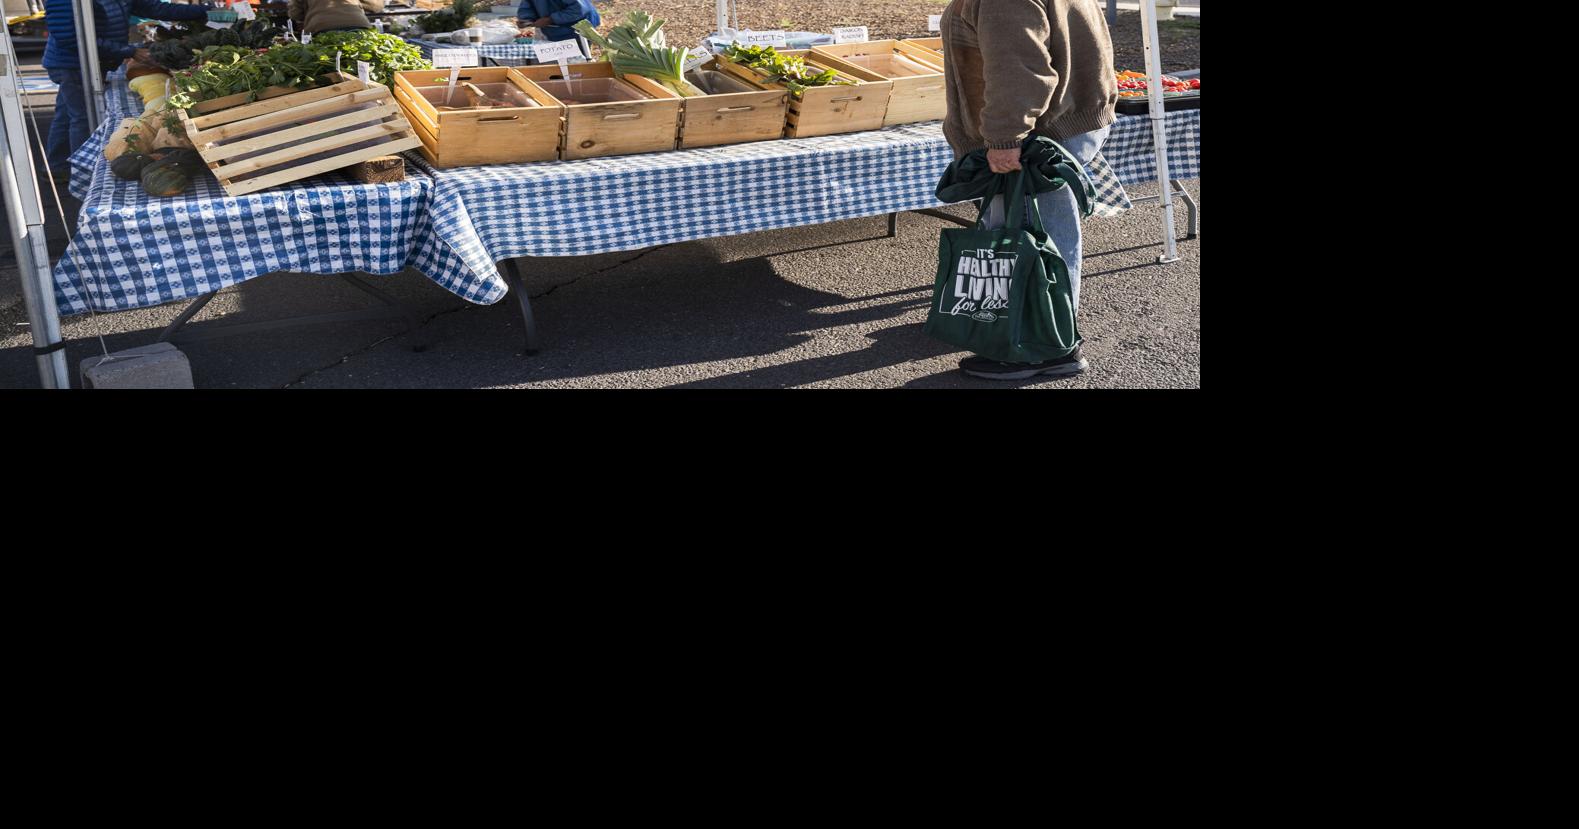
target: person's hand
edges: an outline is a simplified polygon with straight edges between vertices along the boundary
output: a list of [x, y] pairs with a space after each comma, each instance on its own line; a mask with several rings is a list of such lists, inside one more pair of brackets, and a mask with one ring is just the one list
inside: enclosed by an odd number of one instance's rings
[[1006, 149], [994, 149], [988, 148], [987, 157], [991, 171], [995, 173], [1007, 173], [1021, 169], [1020, 156], [1022, 151], [1018, 148]]
[[518, 29], [518, 37], [528, 37], [532, 36], [534, 32], [533, 27], [529, 26], [523, 26]]

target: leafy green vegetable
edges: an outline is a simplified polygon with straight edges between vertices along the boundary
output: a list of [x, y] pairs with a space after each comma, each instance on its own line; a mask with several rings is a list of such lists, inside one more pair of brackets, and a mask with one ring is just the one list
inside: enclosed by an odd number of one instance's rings
[[420, 50], [399, 37], [370, 30], [324, 32], [313, 36], [310, 46], [326, 56], [330, 68], [334, 65], [334, 52], [341, 52], [341, 71], [355, 75], [357, 60], [366, 61], [370, 64], [370, 76], [372, 81], [388, 86], [393, 86], [393, 72], [431, 68], [431, 63], [423, 58]]
[[396, 37], [369, 30], [342, 32], [326, 32], [314, 37], [309, 45], [290, 40], [258, 52], [231, 46], [210, 46], [201, 51], [198, 65], [172, 74], [172, 85], [175, 90], [166, 103], [172, 110], [189, 108], [198, 102], [246, 92], [250, 99], [269, 87], [290, 87], [305, 88], [317, 85], [321, 75], [334, 70], [336, 53], [341, 54], [341, 70], [354, 75], [358, 59], [370, 63], [370, 77], [374, 82], [391, 85], [394, 71], [431, 68], [431, 63], [423, 59], [419, 50]]
[[667, 46], [661, 27], [665, 20], [654, 20], [645, 11], [628, 12], [625, 21], [612, 28], [606, 38], [600, 34], [585, 20], [579, 21], [573, 28], [603, 50], [605, 60], [610, 62], [617, 73], [639, 75], [653, 79], [683, 97], [701, 96], [707, 94], [684, 79], [683, 70], [687, 50]]
[[167, 105], [172, 109], [186, 109], [200, 101], [246, 92], [251, 99], [264, 89], [277, 86], [310, 87], [317, 84], [319, 75], [333, 69], [332, 58], [326, 58], [321, 50], [295, 42], [287, 42], [260, 53], [253, 53], [237, 49], [216, 48], [213, 58], [190, 69], [177, 72], [172, 76], [172, 86], [178, 91], [168, 97]]
[[426, 33], [452, 32], [476, 24], [475, 14], [477, 6], [476, 0], [455, 0], [449, 9], [443, 9], [420, 16], [413, 22]]
[[737, 44], [732, 44], [726, 48], [724, 56], [728, 59], [764, 73], [769, 83], [781, 83], [798, 98], [808, 87], [834, 85], [856, 85], [853, 81], [839, 79], [834, 69], [817, 71], [815, 67], [808, 67], [801, 56], [787, 57], [780, 54], [771, 46], [757, 46], [743, 47]]
[[157, 43], [149, 49], [151, 59], [160, 65], [171, 70], [185, 69], [197, 62], [197, 57], [207, 48], [218, 46], [229, 46], [247, 49], [267, 48], [279, 33], [279, 29], [266, 19], [261, 17], [255, 20], [244, 21], [227, 29], [215, 29], [201, 28], [194, 34], [174, 40], [168, 40]]

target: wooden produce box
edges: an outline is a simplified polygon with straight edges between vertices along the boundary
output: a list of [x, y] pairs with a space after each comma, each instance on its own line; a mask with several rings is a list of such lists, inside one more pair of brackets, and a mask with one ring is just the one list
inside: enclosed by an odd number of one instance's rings
[[[805, 57], [807, 65], [823, 69], [835, 68], [845, 79], [857, 81], [856, 86], [840, 85], [807, 88], [799, 99], [791, 94], [785, 137], [794, 138], [872, 130], [882, 127], [893, 85], [891, 81], [851, 74], [830, 65], [807, 50], [778, 50], [780, 55]], [[764, 73], [719, 56], [716, 60], [720, 68], [765, 89], [788, 89], [781, 84], [768, 82]]]
[[697, 67], [701, 72], [721, 72], [728, 78], [757, 91], [723, 92], [682, 99], [682, 118], [679, 136], [679, 148], [691, 148], [779, 139], [785, 132], [791, 96], [787, 90], [761, 90], [756, 84], [741, 80], [719, 67], [716, 57]]
[[564, 127], [560, 144], [560, 158], [567, 160], [672, 150], [676, 148], [682, 100], [677, 94], [645, 77], [630, 75], [616, 76], [610, 64], [600, 62], [569, 64], [573, 80], [590, 81], [589, 89], [625, 85], [648, 97], [644, 99], [586, 103], [567, 103], [555, 90], [563, 81], [558, 64], [510, 68], [540, 86], [558, 105], [565, 108]]
[[180, 119], [189, 139], [229, 195], [238, 196], [292, 182], [367, 160], [420, 146], [420, 142], [386, 87], [364, 82], [351, 75], [328, 73], [322, 86], [276, 94], [263, 93], [257, 101], [221, 107], [239, 95], [194, 105], [191, 113], [180, 111]]
[[914, 38], [901, 40], [900, 43], [911, 45], [936, 54], [936, 63], [942, 64], [944, 46], [941, 37], [934, 37], [932, 38]]
[[869, 42], [840, 44], [814, 47], [812, 53], [841, 72], [865, 79], [885, 79], [893, 81], [893, 89], [883, 123], [884, 126], [944, 119], [946, 112], [946, 90], [941, 58], [921, 48], [894, 40], [878, 40]]
[[510, 67], [463, 68], [457, 80], [456, 97], [465, 106], [464, 84], [487, 85], [491, 91], [506, 83], [539, 106], [499, 107], [442, 111], [420, 91], [425, 88], [448, 89], [449, 70], [419, 70], [395, 72], [394, 95], [421, 141], [420, 151], [436, 168], [556, 160], [559, 152], [565, 109], [546, 92]]

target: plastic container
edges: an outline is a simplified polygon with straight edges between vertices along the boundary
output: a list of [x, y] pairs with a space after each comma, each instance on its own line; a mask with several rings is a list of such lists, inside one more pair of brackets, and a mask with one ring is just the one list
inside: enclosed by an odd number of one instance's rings
[[650, 96], [621, 80], [612, 78], [587, 78], [589, 79], [539, 81], [538, 85], [565, 106], [647, 100]]
[[710, 95], [747, 92], [755, 92], [759, 89], [718, 70], [697, 69], [686, 73], [685, 78], [691, 83]]
[[926, 75], [936, 75], [940, 73], [937, 67], [925, 64], [896, 53], [857, 55], [842, 58], [846, 61], [888, 78], [912, 77]]
[[417, 90], [426, 100], [436, 108], [479, 109], [502, 106], [523, 107], [536, 107], [541, 105], [509, 83], [480, 83], [472, 85], [487, 97], [504, 103], [472, 107], [472, 98], [464, 84], [457, 84], [452, 90], [449, 86], [435, 87], [422, 87]]

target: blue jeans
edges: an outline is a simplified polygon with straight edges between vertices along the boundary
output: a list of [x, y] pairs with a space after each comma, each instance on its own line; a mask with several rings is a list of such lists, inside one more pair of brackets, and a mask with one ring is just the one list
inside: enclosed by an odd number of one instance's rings
[[[1069, 272], [1072, 301], [1078, 311], [1082, 249], [1081, 218], [1073, 191], [1066, 186], [1057, 190], [1038, 194], [1037, 203], [1048, 235], [1064, 260]], [[1103, 144], [1110, 130], [1110, 126], [1058, 142], [1078, 158], [1083, 165], [1089, 165]], [[988, 228], [1002, 226], [1004, 209], [1002, 196], [994, 198], [987, 215]]]
[[47, 73], [50, 80], [58, 85], [55, 110], [46, 146], [46, 157], [52, 173], [59, 175], [61, 170], [69, 170], [69, 157], [88, 140], [95, 126], [88, 123], [83, 73], [77, 70], [48, 68]]

